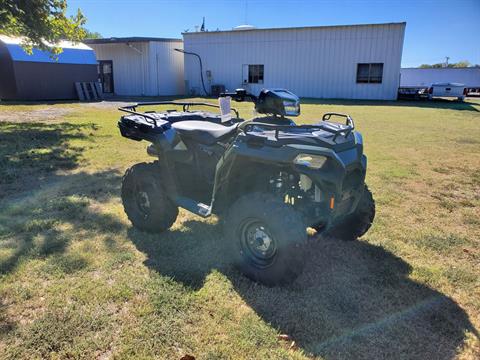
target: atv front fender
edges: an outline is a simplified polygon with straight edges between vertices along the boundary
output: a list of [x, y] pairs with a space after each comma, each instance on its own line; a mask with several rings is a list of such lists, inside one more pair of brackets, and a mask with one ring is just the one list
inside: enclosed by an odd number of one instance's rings
[[[366, 157], [362, 154], [363, 146], [360, 136], [353, 148], [337, 153], [332, 149], [315, 146], [298, 144], [290, 144], [274, 148], [269, 146], [253, 146], [240, 138], [227, 150], [217, 165], [212, 200], [213, 211], [219, 213], [240, 195], [250, 191], [268, 191], [268, 182], [271, 177], [281, 171], [306, 175], [325, 193], [341, 202], [344, 198], [352, 198], [350, 209], [343, 209], [342, 212], [353, 210], [360, 197], [366, 171]], [[312, 169], [303, 165], [296, 165], [293, 160], [300, 154], [323, 155], [329, 159], [321, 169]], [[350, 181], [354, 175], [354, 181]]]

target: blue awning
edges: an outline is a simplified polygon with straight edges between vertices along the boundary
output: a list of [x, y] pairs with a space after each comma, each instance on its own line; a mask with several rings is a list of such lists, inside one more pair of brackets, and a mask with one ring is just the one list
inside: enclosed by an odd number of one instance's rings
[[51, 52], [34, 48], [31, 54], [26, 53], [20, 44], [20, 39], [7, 38], [2, 36], [0, 39], [5, 45], [13, 61], [34, 62], [54, 63], [75, 64], [97, 64], [96, 58], [94, 50], [86, 45], [81, 43], [73, 45], [72, 43], [66, 42], [61, 42], [60, 46], [64, 50], [58, 55], [53, 57]]

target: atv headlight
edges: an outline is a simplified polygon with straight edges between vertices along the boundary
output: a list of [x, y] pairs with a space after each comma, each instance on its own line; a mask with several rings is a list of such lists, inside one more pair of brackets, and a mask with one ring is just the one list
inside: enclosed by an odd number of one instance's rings
[[320, 155], [304, 154], [300, 154], [295, 157], [295, 158], [293, 162], [298, 165], [301, 165], [306, 166], [313, 169], [320, 169], [324, 165], [327, 160], [327, 157]]

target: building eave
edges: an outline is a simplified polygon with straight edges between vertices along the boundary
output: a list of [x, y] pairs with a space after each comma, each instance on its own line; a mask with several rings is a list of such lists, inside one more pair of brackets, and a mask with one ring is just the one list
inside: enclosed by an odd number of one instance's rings
[[346, 27], [354, 27], [377, 26], [400, 25], [406, 26], [406, 22], [391, 22], [389, 23], [381, 23], [359, 24], [330, 25], [318, 26], [289, 27], [267, 28], [257, 28], [241, 30], [237, 30], [233, 29], [229, 30], [208, 31], [186, 32], [182, 32], [182, 36], [188, 35], [192, 35], [228, 33], [244, 33], [262, 31], [274, 31], [297, 30], [315, 30], [335, 28]]
[[85, 39], [83, 42], [87, 44], [112, 44], [123, 43], [144, 42], [182, 42], [182, 39], [172, 38], [168, 38], [146, 37], [109, 37], [111, 38], [93, 39]]

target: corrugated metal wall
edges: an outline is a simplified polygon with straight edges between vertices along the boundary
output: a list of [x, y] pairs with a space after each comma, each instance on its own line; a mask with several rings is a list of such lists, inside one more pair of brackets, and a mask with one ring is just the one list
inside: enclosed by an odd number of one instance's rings
[[138, 42], [131, 45], [135, 47], [135, 50], [124, 43], [102, 44], [89, 44], [96, 52], [97, 60], [112, 60], [113, 64], [114, 84], [114, 90], [117, 95], [146, 95], [146, 82], [147, 78], [146, 73], [147, 71], [146, 66], [148, 55], [148, 42], [142, 43]]
[[448, 68], [432, 69], [410, 68], [401, 68], [401, 86], [429, 86], [434, 83], [445, 82], [461, 83], [468, 87], [480, 87], [480, 68]]
[[150, 47], [149, 66], [152, 81], [149, 82], [149, 93], [160, 95], [184, 95], [184, 65], [183, 54], [173, 50], [177, 48], [183, 49], [183, 42], [179, 41], [180, 42], [149, 42]]
[[153, 96], [176, 95], [184, 94], [183, 67], [183, 55], [173, 50], [175, 47], [182, 48], [182, 41], [174, 42], [148, 41], [150, 42], [131, 42], [130, 46], [125, 43], [99, 44], [89, 44], [96, 52], [97, 60], [112, 60], [113, 64], [114, 88], [115, 94], [129, 96]]
[[[209, 84], [222, 84], [231, 89], [245, 86], [242, 82], [242, 68], [244, 64], [264, 64], [264, 84], [248, 84], [249, 91], [257, 92], [264, 88], [286, 88], [303, 97], [329, 98], [376, 99], [396, 99], [399, 82], [405, 23], [391, 24], [346, 26], [234, 31], [224, 32], [184, 33], [184, 50], [198, 53], [202, 58], [205, 71], [210, 70], [213, 75]], [[356, 83], [357, 63], [384, 63], [382, 84], [368, 84]], [[185, 55], [185, 79], [189, 90], [200, 92], [201, 86], [198, 60], [191, 56]]]

